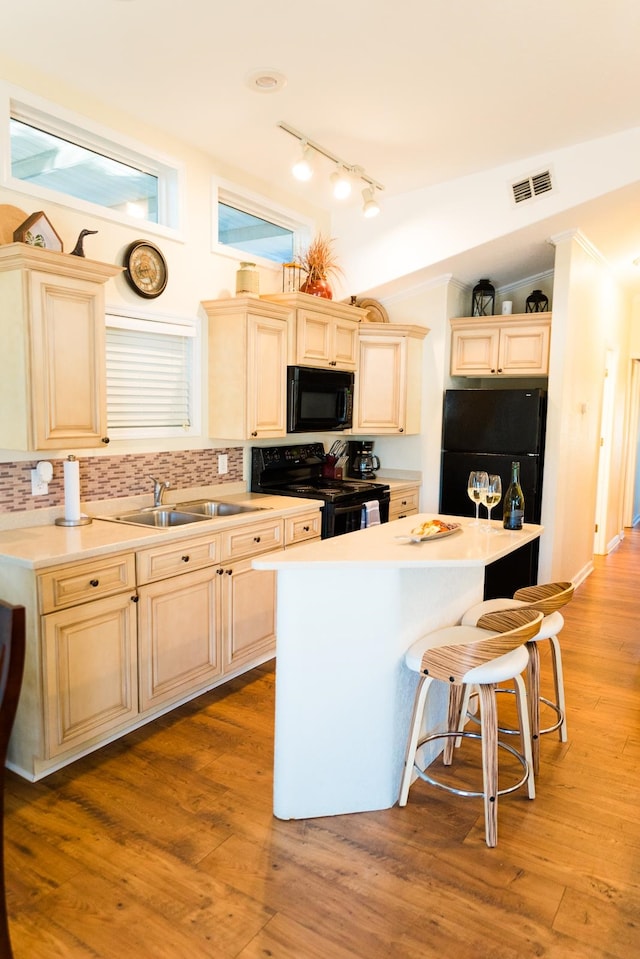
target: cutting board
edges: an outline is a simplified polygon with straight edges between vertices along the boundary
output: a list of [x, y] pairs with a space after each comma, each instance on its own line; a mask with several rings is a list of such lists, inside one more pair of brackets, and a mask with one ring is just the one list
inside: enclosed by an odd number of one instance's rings
[[28, 218], [29, 214], [14, 206], [10, 205], [0, 205], [0, 245], [12, 243], [14, 231]]

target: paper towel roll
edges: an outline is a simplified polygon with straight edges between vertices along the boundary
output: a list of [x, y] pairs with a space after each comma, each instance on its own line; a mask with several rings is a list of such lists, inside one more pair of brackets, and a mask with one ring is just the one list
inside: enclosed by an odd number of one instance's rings
[[69, 457], [64, 463], [64, 490], [65, 512], [64, 516], [65, 520], [75, 522], [79, 521], [81, 516], [80, 508], [79, 461], [74, 458]]

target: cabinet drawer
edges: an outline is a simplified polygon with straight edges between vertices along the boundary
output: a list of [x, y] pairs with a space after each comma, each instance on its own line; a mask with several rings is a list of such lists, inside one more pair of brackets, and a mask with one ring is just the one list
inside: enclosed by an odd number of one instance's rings
[[315, 510], [304, 514], [285, 518], [285, 546], [290, 546], [311, 539], [320, 537], [321, 533], [321, 514], [319, 510]]
[[219, 563], [220, 559], [220, 536], [216, 535], [187, 540], [136, 552], [136, 561], [138, 584], [151, 582]]
[[410, 515], [418, 512], [419, 491], [408, 491], [392, 495], [390, 502], [390, 520], [398, 519], [403, 516]]
[[267, 551], [279, 549], [283, 547], [283, 524], [281, 519], [243, 527], [236, 529], [230, 529], [221, 533], [222, 539], [222, 550], [223, 560], [233, 559], [253, 555]]
[[114, 594], [127, 589], [135, 589], [135, 565], [133, 553], [116, 555], [68, 565], [45, 573], [38, 577], [40, 602], [40, 612], [44, 614]]

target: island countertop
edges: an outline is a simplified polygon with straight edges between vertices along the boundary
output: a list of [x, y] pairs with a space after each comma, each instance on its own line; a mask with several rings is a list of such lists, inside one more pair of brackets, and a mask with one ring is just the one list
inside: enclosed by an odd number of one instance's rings
[[[254, 567], [262, 569], [283, 570], [310, 565], [326, 567], [361, 566], [391, 568], [423, 566], [467, 566], [484, 567], [540, 536], [543, 530], [542, 526], [526, 523], [521, 531], [506, 531], [500, 521], [492, 521], [490, 531], [486, 531], [486, 520], [476, 527], [469, 518], [430, 513], [422, 513], [341, 536], [301, 545], [292, 549], [276, 551], [254, 560]], [[424, 521], [437, 517], [447, 522], [460, 524], [460, 528], [450, 535], [417, 542], [408, 541], [408, 535]]]

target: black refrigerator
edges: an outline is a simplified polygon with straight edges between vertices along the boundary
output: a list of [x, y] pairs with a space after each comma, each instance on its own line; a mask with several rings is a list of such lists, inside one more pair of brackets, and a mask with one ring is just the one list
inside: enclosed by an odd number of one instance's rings
[[[514, 460], [520, 461], [520, 478], [525, 500], [525, 522], [540, 523], [546, 417], [546, 391], [539, 389], [464, 389], [446, 391], [444, 402], [440, 497], [440, 513], [467, 516], [475, 516], [475, 508], [467, 494], [467, 477], [472, 470], [484, 470], [501, 476], [504, 494], [510, 482], [511, 464]], [[485, 599], [512, 596], [516, 589], [537, 583], [539, 539], [488, 566], [485, 578]], [[498, 519], [502, 514], [502, 501], [493, 509], [493, 518]], [[481, 505], [481, 517], [487, 513]]]

